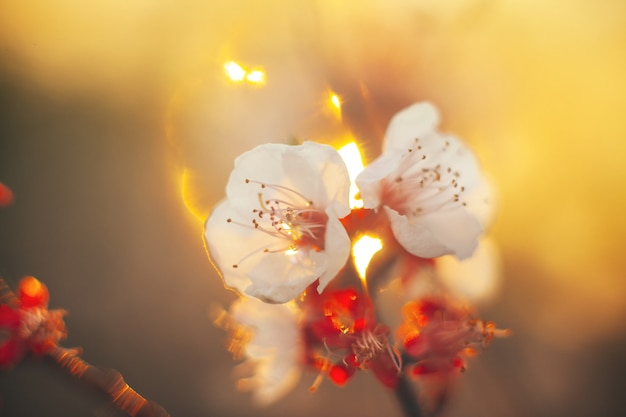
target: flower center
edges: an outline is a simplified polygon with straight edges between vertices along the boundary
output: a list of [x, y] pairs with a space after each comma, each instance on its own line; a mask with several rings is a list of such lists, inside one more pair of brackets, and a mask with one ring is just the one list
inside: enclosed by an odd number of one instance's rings
[[[228, 218], [227, 222], [249, 227], [272, 236], [278, 239], [277, 243], [261, 249], [262, 253], [276, 253], [283, 252], [288, 255], [293, 255], [302, 249], [320, 251], [324, 249], [325, 241], [326, 224], [328, 220], [326, 213], [315, 207], [315, 203], [294, 189], [280, 185], [263, 183], [252, 180], [246, 179], [246, 184], [255, 184], [259, 186], [258, 195], [259, 207], [252, 210], [251, 224], [240, 223]], [[237, 267], [238, 263], [232, 266]]]
[[421, 145], [419, 138], [416, 138], [414, 144], [402, 158], [396, 171], [390, 176], [383, 180], [381, 199], [385, 205], [393, 209], [402, 215], [417, 216], [438, 210], [447, 205], [466, 204], [461, 198], [466, 189], [461, 183], [461, 174], [450, 166], [444, 164], [446, 154], [453, 152], [463, 152], [458, 146], [453, 149], [451, 143], [443, 138], [438, 142]]

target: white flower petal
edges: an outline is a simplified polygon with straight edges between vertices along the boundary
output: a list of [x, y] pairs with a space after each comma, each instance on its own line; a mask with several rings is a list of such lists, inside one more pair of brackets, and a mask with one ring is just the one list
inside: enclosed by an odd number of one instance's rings
[[[296, 146], [282, 144], [267, 144], [261, 145], [239, 156], [235, 161], [235, 166], [226, 188], [227, 198], [235, 202], [242, 207], [255, 207], [259, 206], [258, 184], [265, 184], [274, 186], [265, 189], [263, 198], [271, 199], [277, 197], [284, 199], [289, 199], [301, 204], [311, 200], [316, 207], [324, 209], [329, 205], [333, 207], [333, 213], [338, 217], [343, 217], [349, 213], [349, 193], [350, 181], [346, 167], [337, 151], [330, 146], [311, 142]], [[254, 181], [250, 183], [245, 180]]]
[[397, 240], [412, 254], [422, 257], [435, 257], [452, 253], [461, 259], [470, 256], [477, 245], [477, 239], [489, 222], [493, 213], [490, 201], [491, 188], [482, 176], [475, 156], [460, 140], [453, 136], [439, 133], [435, 130], [439, 121], [437, 110], [429, 103], [418, 103], [401, 111], [393, 117], [388, 127], [383, 154], [363, 171], [356, 179], [366, 208], [385, 207]]
[[382, 181], [396, 170], [403, 156], [404, 152], [389, 152], [383, 154], [371, 163], [356, 177], [355, 181], [359, 189], [360, 196], [364, 203], [364, 208], [379, 208], [381, 204], [382, 190], [383, 185]]
[[429, 102], [420, 102], [402, 110], [395, 115], [390, 121], [385, 136], [385, 140], [383, 144], [383, 153], [394, 150], [405, 151], [413, 146], [415, 138], [420, 138], [429, 135], [439, 123], [439, 114], [437, 109]]
[[[264, 248], [273, 243], [271, 236], [259, 233], [251, 227], [246, 227], [226, 221], [234, 217], [235, 221], [243, 222], [242, 217], [238, 215], [237, 208], [227, 201], [223, 201], [216, 206], [207, 220], [205, 228], [205, 241], [214, 266], [219, 270], [226, 285], [243, 293], [251, 283], [248, 274], [254, 263], [246, 261], [241, 262], [242, 258], [256, 251], [257, 255], [249, 255], [253, 257], [261, 255]], [[232, 266], [239, 263], [237, 269]], [[232, 238], [234, 233], [237, 238]]]
[[284, 162], [285, 174], [292, 178], [298, 189], [305, 194], [310, 190], [315, 204], [319, 207], [326, 207], [327, 214], [339, 218], [344, 217], [350, 213], [349, 199], [350, 179], [344, 161], [336, 150], [330, 146], [311, 142], [305, 142], [299, 147], [289, 147], [296, 149], [290, 155], [286, 155]]
[[300, 376], [300, 359], [303, 347], [298, 326], [298, 320], [297, 309], [291, 304], [274, 305], [263, 303], [253, 298], [244, 298], [237, 301], [231, 306], [230, 311], [234, 320], [250, 328], [253, 334], [245, 349], [246, 356], [254, 365], [255, 373], [252, 377], [255, 401], [260, 405], [267, 405], [279, 399], [295, 386]]
[[412, 224], [406, 216], [401, 215], [391, 208], [384, 206], [385, 211], [390, 221], [392, 230], [395, 237], [405, 250], [414, 255], [424, 258], [430, 258], [449, 253], [449, 248], [435, 239], [431, 230], [423, 224]]
[[423, 216], [408, 218], [399, 214], [394, 210], [385, 206], [385, 210], [389, 218], [394, 235], [400, 244], [411, 254], [425, 258], [431, 258], [451, 254], [463, 259], [471, 256], [477, 244], [478, 237], [482, 231], [482, 227], [476, 218], [469, 213], [463, 207], [459, 207], [431, 213]]
[[350, 239], [340, 221], [330, 217], [327, 224], [326, 235], [325, 252], [333, 255], [328, 257], [328, 264], [325, 272], [319, 278], [318, 292], [321, 293], [328, 284], [339, 272], [345, 265], [350, 255], [351, 245]]
[[485, 178], [481, 178], [482, 181], [479, 181], [464, 199], [467, 210], [471, 213], [478, 219], [482, 226], [483, 230], [487, 230], [494, 220], [497, 205], [493, 187], [490, 182]]
[[246, 293], [268, 303], [284, 303], [297, 297], [303, 292], [305, 288], [323, 274], [327, 270], [329, 255], [325, 252], [318, 252], [311, 250], [300, 250], [295, 254], [277, 253], [267, 253], [257, 262], [249, 274], [251, 285], [246, 288]]

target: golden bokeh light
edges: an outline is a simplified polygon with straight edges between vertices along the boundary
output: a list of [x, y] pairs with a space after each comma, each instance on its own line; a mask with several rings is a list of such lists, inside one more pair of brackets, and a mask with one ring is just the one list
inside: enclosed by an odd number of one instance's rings
[[233, 61], [229, 61], [224, 64], [224, 70], [226, 75], [231, 81], [236, 82], [243, 82], [246, 77], [246, 72], [248, 72], [237, 63]]
[[260, 86], [266, 84], [266, 76], [265, 72], [260, 69], [248, 70], [238, 63], [234, 61], [227, 61], [224, 65], [224, 70], [226, 77], [230, 80], [235, 83], [240, 83], [246, 81], [250, 84]]
[[363, 208], [363, 202], [359, 197], [359, 191], [357, 186], [355, 180], [358, 175], [364, 168], [364, 166], [360, 151], [356, 142], [350, 142], [339, 149], [338, 151], [347, 167], [351, 184], [350, 189], [350, 208]]
[[263, 71], [259, 70], [251, 70], [251, 71], [247, 73], [246, 78], [247, 81], [253, 84], [261, 85], [265, 83], [265, 74]]
[[341, 120], [342, 118], [342, 103], [340, 98], [337, 94], [332, 91], [328, 92], [327, 106], [328, 110], [336, 119]]
[[201, 211], [194, 202], [192, 197], [192, 193], [190, 190], [189, 180], [190, 173], [188, 169], [184, 169], [180, 177], [180, 187], [181, 197], [185, 207], [188, 211], [195, 218], [203, 224], [206, 219], [207, 213], [202, 213]]
[[376, 253], [382, 249], [382, 240], [376, 237], [368, 235], [364, 235], [355, 241], [352, 247], [352, 257], [355, 267], [360, 278], [365, 286], [367, 268], [373, 257]]

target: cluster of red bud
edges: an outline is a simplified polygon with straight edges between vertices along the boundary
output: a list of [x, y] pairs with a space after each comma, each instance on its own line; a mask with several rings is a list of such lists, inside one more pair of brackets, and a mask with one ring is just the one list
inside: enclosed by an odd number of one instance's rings
[[507, 337], [511, 332], [497, 328], [493, 322], [480, 320], [474, 317], [470, 308], [463, 304], [442, 296], [426, 296], [406, 303], [402, 308], [402, 322], [394, 330], [376, 318], [374, 304], [367, 292], [360, 292], [353, 288], [329, 289], [320, 294], [312, 288], [303, 295], [303, 316], [301, 325], [304, 343], [305, 363], [320, 373], [311, 389], [315, 390], [324, 376], [341, 387], [359, 370], [368, 370], [386, 387], [395, 388], [404, 374], [417, 378], [435, 374], [448, 376], [452, 374], [465, 371], [467, 359], [474, 356], [487, 347], [494, 337]]
[[10, 367], [20, 361], [22, 357], [29, 353], [38, 356], [45, 355], [58, 345], [59, 341], [65, 338], [67, 333], [63, 318], [66, 312], [60, 309], [48, 310], [49, 293], [45, 285], [31, 275], [22, 279], [18, 286], [16, 295], [11, 294], [6, 284], [2, 280], [2, 291], [7, 302], [0, 305], [0, 330], [5, 336], [0, 341], [0, 368]]

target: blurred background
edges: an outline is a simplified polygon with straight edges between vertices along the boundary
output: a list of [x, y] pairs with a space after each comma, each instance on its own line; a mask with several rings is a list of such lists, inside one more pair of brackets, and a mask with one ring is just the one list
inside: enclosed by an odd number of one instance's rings
[[[118, 1], [0, 1], [0, 180], [15, 191], [15, 203], [0, 211], [0, 274], [13, 286], [25, 275], [34, 275], [50, 287], [52, 308], [68, 309], [66, 347], [83, 346], [85, 360], [97, 366], [118, 369], [138, 392], [162, 405], [174, 416], [401, 416], [393, 397], [363, 372], [341, 390], [327, 381], [314, 395], [307, 391], [315, 376], [308, 373], [290, 396], [263, 410], [253, 407], [249, 393], [237, 392], [224, 332], [213, 326], [209, 311], [236, 299], [223, 285], [208, 260], [203, 241], [203, 220], [221, 197], [235, 156], [259, 143], [305, 139], [337, 144], [356, 136], [368, 161], [378, 156], [384, 130], [391, 115], [412, 102], [429, 99], [441, 108], [443, 129], [464, 138], [477, 153], [498, 191], [498, 215], [491, 234], [499, 243], [503, 274], [494, 296], [479, 306], [480, 315], [514, 331], [513, 338], [495, 341], [460, 379], [443, 416], [610, 416], [626, 414], [626, 278], [626, 219], [626, 116], [626, 2], [619, 0], [581, 1], [497, 0], [366, 0], [350, 4], [336, 0], [215, 2], [154, 0]], [[70, 377], [50, 361], [29, 358], [0, 376], [0, 416], [120, 416], [104, 397]], [[224, 63], [235, 61], [244, 80], [225, 74]], [[342, 100], [341, 118], [328, 102], [334, 93]]]

